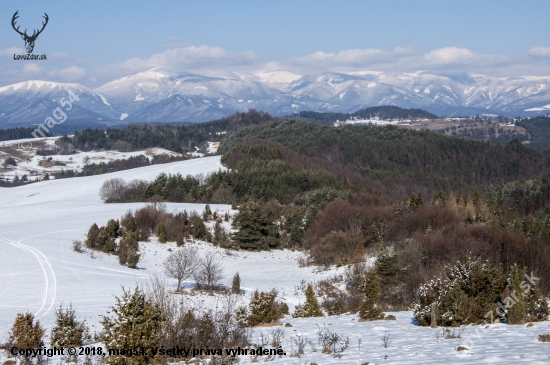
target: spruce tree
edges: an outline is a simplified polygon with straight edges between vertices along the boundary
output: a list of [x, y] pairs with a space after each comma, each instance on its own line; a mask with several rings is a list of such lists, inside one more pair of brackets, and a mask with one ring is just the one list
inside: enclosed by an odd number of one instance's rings
[[377, 275], [375, 270], [371, 270], [366, 272], [364, 278], [359, 286], [359, 290], [364, 296], [363, 301], [360, 306], [360, 318], [365, 321], [372, 320], [382, 319], [384, 315], [381, 310], [376, 307], [375, 305], [378, 300], [380, 289], [380, 285], [378, 280]]
[[520, 269], [516, 263], [510, 269], [510, 277], [508, 280], [508, 287], [511, 294], [504, 300], [509, 302], [504, 304], [508, 307], [508, 323], [513, 324], [519, 324], [524, 323], [524, 320], [527, 314], [527, 305], [521, 285], [527, 269]]
[[227, 233], [220, 222], [216, 222], [215, 226], [214, 227], [214, 233], [212, 243], [217, 246], [219, 246], [223, 248], [226, 248], [231, 246], [231, 241], [228, 234]]
[[262, 242], [262, 238], [267, 234], [267, 225], [264, 219], [262, 211], [259, 205], [255, 203], [249, 203], [251, 204], [242, 205], [238, 214], [236, 214], [233, 223], [233, 227], [238, 231], [234, 234], [234, 238], [241, 248], [246, 249], [262, 249], [266, 245]]
[[50, 334], [50, 346], [62, 347], [73, 346], [82, 346], [88, 337], [88, 330], [84, 321], [78, 321], [76, 318], [75, 311], [71, 303], [68, 308], [64, 308], [60, 305], [59, 309], [55, 311], [56, 315], [55, 325], [52, 328]]
[[100, 338], [104, 343], [107, 349], [131, 349], [144, 347], [146, 351], [130, 357], [119, 355], [110, 356], [106, 359], [108, 364], [119, 365], [142, 365], [149, 364], [153, 359], [153, 355], [148, 350], [159, 346], [162, 335], [162, 330], [165, 319], [159, 304], [148, 298], [140, 289], [136, 288], [133, 292], [124, 290], [121, 298], [116, 298], [116, 305], [111, 309], [112, 317], [104, 316], [101, 322], [103, 329]]

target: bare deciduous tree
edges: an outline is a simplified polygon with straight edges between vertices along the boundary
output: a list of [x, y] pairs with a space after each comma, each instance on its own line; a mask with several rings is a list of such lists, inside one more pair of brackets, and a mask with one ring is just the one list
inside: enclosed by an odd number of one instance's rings
[[164, 263], [164, 270], [167, 275], [177, 280], [178, 282], [177, 290], [181, 290], [181, 282], [186, 279], [194, 275], [200, 262], [196, 249], [191, 247], [184, 247], [178, 249], [169, 255], [169, 256]]
[[100, 196], [102, 200], [106, 203], [112, 203], [123, 202], [127, 184], [125, 181], [119, 178], [113, 178], [106, 180], [103, 184], [100, 189]]
[[218, 285], [220, 281], [223, 277], [223, 269], [219, 261], [215, 256], [211, 255], [207, 255], [200, 260], [198, 269], [195, 274], [194, 277], [199, 287], [203, 287], [212, 290]]

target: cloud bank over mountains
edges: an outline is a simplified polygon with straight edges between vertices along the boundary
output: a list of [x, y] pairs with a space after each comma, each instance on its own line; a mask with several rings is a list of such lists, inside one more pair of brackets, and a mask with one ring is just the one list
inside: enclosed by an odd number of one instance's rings
[[452, 46], [430, 50], [424, 50], [413, 47], [396, 47], [392, 52], [379, 49], [346, 49], [335, 53], [320, 51], [284, 60], [270, 60], [252, 51], [240, 52], [231, 52], [215, 46], [184, 44], [174, 37], [170, 37], [161, 45], [164, 49], [147, 57], [134, 57], [122, 62], [98, 66], [94, 65], [94, 60], [78, 59], [67, 53], [55, 53], [48, 56], [48, 62], [25, 63], [13, 61], [13, 54], [24, 54], [23, 49], [15, 48], [0, 50], [0, 63], [2, 67], [0, 74], [0, 86], [33, 79], [37, 79], [59, 82], [77, 82], [93, 88], [119, 78], [158, 67], [176, 72], [190, 72], [210, 76], [236, 77], [241, 75], [249, 80], [252, 76], [276, 71], [302, 75], [331, 72], [352, 73], [371, 71], [388, 73], [426, 71], [437, 73], [454, 72], [476, 73], [499, 77], [508, 77], [530, 75], [541, 76], [550, 74], [550, 47], [533, 47], [525, 54], [516, 57], [478, 53], [466, 48]]

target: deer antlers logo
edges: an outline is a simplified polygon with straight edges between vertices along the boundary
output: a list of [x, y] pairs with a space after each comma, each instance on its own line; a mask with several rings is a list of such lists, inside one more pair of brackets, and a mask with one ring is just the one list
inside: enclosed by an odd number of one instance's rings
[[34, 48], [35, 42], [37, 38], [45, 28], [48, 22], [49, 18], [46, 12], [43, 18], [46, 20], [42, 24], [42, 29], [38, 30], [34, 30], [33, 35], [29, 36], [26, 29], [23, 33], [19, 30], [19, 26], [16, 27], [16, 20], [19, 18], [18, 11], [16, 11], [12, 18], [12, 26], [15, 31], [20, 34], [22, 38], [25, 42], [25, 47], [28, 54], [32, 53]]

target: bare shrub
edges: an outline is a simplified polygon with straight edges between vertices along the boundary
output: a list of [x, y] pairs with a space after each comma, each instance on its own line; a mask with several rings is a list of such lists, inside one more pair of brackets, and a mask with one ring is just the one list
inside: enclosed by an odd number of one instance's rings
[[550, 334], [539, 334], [538, 339], [538, 341], [543, 342], [550, 342]]
[[306, 338], [302, 335], [300, 335], [296, 334], [292, 339], [292, 343], [297, 347], [297, 356], [304, 354], [304, 349], [308, 342]]
[[275, 348], [280, 346], [281, 344], [281, 340], [284, 336], [284, 329], [282, 328], [274, 328], [276, 329], [272, 329], [271, 334], [272, 339], [271, 344], [272, 347]]
[[389, 344], [391, 343], [390, 337], [391, 339], [391, 333], [390, 333], [387, 331], [385, 331], [383, 336], [381, 336], [381, 339], [383, 343], [384, 348], [389, 348]]
[[318, 341], [319, 345], [322, 346], [322, 353], [330, 353], [341, 354], [349, 345], [349, 336], [344, 337], [343, 335], [329, 329], [325, 326], [322, 328], [318, 327], [317, 333]]
[[194, 274], [195, 279], [198, 287], [210, 290], [214, 290], [219, 286], [220, 282], [223, 277], [223, 269], [219, 260], [216, 256], [212, 255], [207, 255], [199, 260], [198, 267]]
[[83, 251], [83, 246], [81, 241], [75, 240], [72, 243], [73, 252], [74, 251], [80, 253], [84, 252]]
[[192, 247], [182, 247], [184, 248], [179, 248], [170, 254], [163, 264], [166, 275], [177, 280], [177, 291], [181, 290], [181, 282], [193, 276], [195, 273], [199, 264], [199, 257], [196, 249]]
[[307, 267], [311, 265], [310, 259], [307, 255], [303, 254], [296, 259], [300, 268]]
[[99, 193], [102, 200], [106, 203], [119, 203], [124, 202], [127, 184], [123, 179], [117, 178], [112, 178], [105, 181], [102, 185]]

